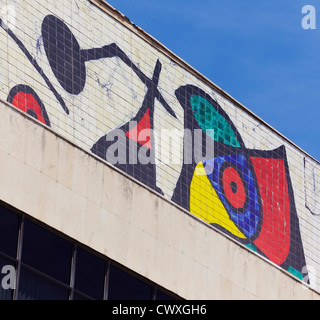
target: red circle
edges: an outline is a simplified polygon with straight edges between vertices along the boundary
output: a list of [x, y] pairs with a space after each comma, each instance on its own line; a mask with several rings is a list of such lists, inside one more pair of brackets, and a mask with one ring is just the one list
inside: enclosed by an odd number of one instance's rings
[[12, 104], [19, 108], [21, 110], [25, 112], [26, 112], [30, 109], [34, 111], [37, 115], [37, 119], [45, 124], [46, 124], [45, 120], [43, 116], [41, 108], [38, 102], [35, 98], [31, 93], [27, 93], [20, 91], [13, 97]]
[[230, 203], [235, 209], [239, 209], [243, 207], [245, 203], [246, 199], [246, 194], [244, 185], [240, 175], [239, 174], [235, 168], [230, 166], [226, 168], [223, 172], [222, 179], [223, 188], [225, 195]]

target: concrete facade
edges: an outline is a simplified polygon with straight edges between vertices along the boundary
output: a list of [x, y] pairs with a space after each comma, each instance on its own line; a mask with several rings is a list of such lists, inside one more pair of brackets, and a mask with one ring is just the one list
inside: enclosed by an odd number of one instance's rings
[[234, 298], [317, 298], [320, 290], [320, 164], [297, 146], [138, 27], [103, 0], [46, 1], [22, 0], [2, 1], [0, 21], [0, 61], [1, 139], [0, 200], [32, 216], [187, 299]]
[[319, 299], [320, 295], [295, 277], [281, 269], [192, 215], [97, 157], [81, 149], [51, 130], [19, 111], [2, 102], [0, 110], [0, 134], [3, 142], [0, 146], [0, 196], [1, 200], [24, 212], [131, 269], [186, 299]]

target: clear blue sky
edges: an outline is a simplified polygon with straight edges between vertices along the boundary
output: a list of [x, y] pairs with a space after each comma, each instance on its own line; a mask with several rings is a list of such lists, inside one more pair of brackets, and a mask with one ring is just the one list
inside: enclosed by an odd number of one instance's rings
[[[144, 0], [108, 0], [107, 2], [127, 16], [131, 21], [146, 31], [200, 72], [312, 156], [320, 161], [320, 2], [315, 0], [199, 0], [164, 0], [160, 1]], [[316, 30], [304, 30], [300, 24], [304, 15], [300, 12], [305, 5], [313, 5], [317, 11]]]

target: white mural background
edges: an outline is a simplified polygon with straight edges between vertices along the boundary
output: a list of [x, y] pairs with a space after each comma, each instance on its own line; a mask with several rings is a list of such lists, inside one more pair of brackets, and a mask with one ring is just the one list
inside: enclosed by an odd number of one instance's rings
[[[24, 84], [33, 88], [45, 106], [52, 129], [87, 151], [102, 137], [109, 132], [122, 126], [135, 116], [140, 109], [147, 91], [147, 87], [124, 61], [118, 57], [108, 58], [86, 62], [86, 82], [83, 91], [77, 95], [70, 94], [63, 89], [52, 71], [44, 47], [41, 31], [42, 22], [45, 16], [51, 14], [64, 21], [73, 33], [82, 49], [97, 48], [114, 43], [125, 52], [130, 59], [147, 77], [151, 79], [158, 59], [162, 66], [158, 83], [158, 89], [175, 114], [176, 118], [169, 114], [156, 98], [154, 106], [154, 131], [160, 135], [163, 129], [183, 131], [184, 125], [184, 111], [175, 94], [179, 87], [187, 84], [197, 86], [212, 96], [229, 116], [249, 149], [270, 150], [285, 145], [296, 209], [299, 220], [301, 235], [311, 287], [320, 290], [320, 165], [249, 112], [217, 92], [214, 86], [210, 86], [185, 69], [90, 2], [85, 0], [68, 1], [64, 0], [52, 1], [18, 0], [5, 1], [0, 0], [0, 9], [10, 5], [14, 10], [14, 19], [8, 24], [15, 35], [23, 44], [48, 78], [69, 109], [69, 115], [64, 111], [61, 105], [40, 74], [4, 28], [0, 28], [0, 99], [7, 100], [10, 89], [19, 84]], [[156, 145], [158, 160], [156, 164], [156, 185], [163, 191], [163, 196], [170, 200], [182, 170], [182, 163], [171, 164], [161, 160], [161, 153], [182, 153], [184, 140], [180, 138], [181, 147], [173, 149], [167, 144]], [[1, 10], [3, 21], [8, 20], [8, 10]]]

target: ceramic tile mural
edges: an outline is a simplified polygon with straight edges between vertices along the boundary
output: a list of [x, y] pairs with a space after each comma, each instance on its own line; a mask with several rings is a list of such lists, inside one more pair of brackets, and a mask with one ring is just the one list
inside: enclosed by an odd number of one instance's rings
[[64, 0], [50, 1], [12, 0], [0, 2], [1, 14], [0, 43], [0, 98], [10, 103], [79, 146], [117, 167], [155, 191], [238, 241], [315, 288], [320, 289], [319, 241], [320, 231], [320, 165], [232, 99], [220, 93], [215, 87], [188, 70], [91, 2], [86, 0]]

